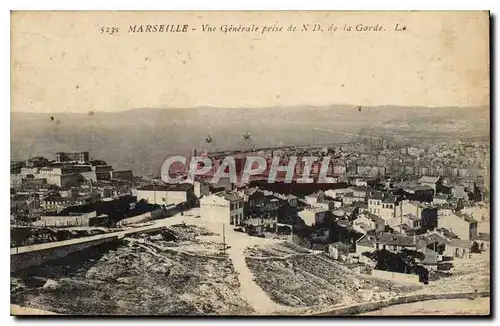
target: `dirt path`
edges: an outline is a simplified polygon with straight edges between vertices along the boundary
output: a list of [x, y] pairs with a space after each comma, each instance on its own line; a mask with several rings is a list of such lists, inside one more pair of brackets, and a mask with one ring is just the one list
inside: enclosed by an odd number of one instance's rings
[[11, 315], [16, 316], [38, 315], [57, 315], [57, 313], [52, 312], [44, 310], [26, 307], [23, 307], [15, 304], [11, 304], [11, 309], [10, 311]]
[[[227, 252], [233, 264], [234, 268], [237, 273], [242, 297], [250, 304], [257, 314], [275, 314], [292, 312], [298, 309], [278, 304], [271, 300], [264, 290], [255, 282], [253, 274], [247, 265], [245, 258], [245, 248], [257, 245], [268, 245], [276, 242], [276, 240], [262, 238], [249, 236], [244, 233], [234, 231], [232, 226], [225, 226], [224, 232], [226, 245], [228, 246]], [[197, 225], [206, 228], [211, 231], [220, 235], [214, 236], [210, 236], [211, 240], [222, 242], [222, 224], [213, 224], [198, 220], [198, 221], [190, 220]]]

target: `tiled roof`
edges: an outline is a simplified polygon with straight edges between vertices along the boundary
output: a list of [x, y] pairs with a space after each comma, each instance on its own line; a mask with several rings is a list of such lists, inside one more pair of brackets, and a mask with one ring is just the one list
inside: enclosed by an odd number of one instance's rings
[[376, 242], [381, 244], [390, 245], [411, 246], [416, 246], [415, 242], [416, 238], [399, 234], [384, 233], [380, 233], [377, 237]]
[[365, 235], [367, 236], [364, 236], [357, 241], [357, 245], [369, 247], [374, 247], [375, 243], [375, 241], [372, 236], [371, 236]]
[[426, 236], [426, 237], [433, 240], [434, 241], [440, 244], [448, 244], [450, 243], [448, 239], [445, 237], [439, 234], [435, 233], [431, 234]]

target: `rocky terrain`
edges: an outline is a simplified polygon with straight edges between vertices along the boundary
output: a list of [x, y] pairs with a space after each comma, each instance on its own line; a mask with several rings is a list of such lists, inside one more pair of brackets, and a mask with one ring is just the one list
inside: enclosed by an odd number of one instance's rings
[[286, 306], [306, 308], [315, 310], [338, 305], [345, 305], [388, 298], [415, 290], [418, 286], [410, 288], [406, 286], [397, 285], [391, 282], [373, 278], [367, 275], [356, 273], [322, 253], [312, 253], [306, 254], [303, 249], [294, 252], [292, 246], [279, 244], [273, 247], [254, 247], [247, 250], [248, 254], [246, 261], [254, 276], [257, 283], [269, 296], [273, 301]]
[[251, 314], [252, 310], [240, 296], [238, 279], [231, 262], [220, 249], [217, 243], [198, 241], [197, 236], [210, 234], [200, 228], [177, 226], [162, 233], [143, 235], [139, 237], [124, 239], [123, 244], [113, 248], [94, 260], [91, 265], [69, 273], [64, 270], [64, 264], [50, 267], [42, 274], [38, 268], [36, 282], [30, 277], [12, 278], [12, 301], [16, 304], [64, 314], [121, 315], [170, 315]]

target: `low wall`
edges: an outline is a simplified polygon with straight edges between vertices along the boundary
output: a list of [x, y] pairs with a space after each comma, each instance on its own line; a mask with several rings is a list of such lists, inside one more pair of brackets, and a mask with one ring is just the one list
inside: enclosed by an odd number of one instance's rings
[[16, 272], [20, 270], [64, 257], [74, 252], [81, 251], [100, 244], [119, 240], [125, 237], [143, 233], [153, 233], [165, 229], [165, 226], [147, 226], [128, 230], [86, 237], [54, 242], [33, 245], [15, 248], [11, 248], [11, 272]]
[[343, 316], [341, 315], [349, 316], [356, 315], [372, 311], [379, 310], [386, 307], [396, 305], [423, 301], [449, 299], [474, 299], [478, 297], [490, 297], [490, 292], [461, 292], [459, 293], [424, 294], [417, 294], [394, 298], [387, 300], [365, 303], [344, 307], [335, 308], [327, 311], [306, 314], [310, 316]]
[[413, 274], [409, 274], [393, 272], [380, 270], [372, 270], [371, 275], [378, 278], [388, 280], [396, 283], [403, 284], [419, 284], [419, 278], [417, 275]]
[[138, 223], [148, 222], [148, 221], [162, 218], [166, 216], [165, 211], [161, 209], [160, 209], [153, 211], [121, 220], [117, 223], [117, 226], [121, 226]]
[[153, 219], [151, 213], [152, 212], [148, 212], [146, 213], [128, 218], [121, 220], [117, 223], [117, 226], [122, 226], [130, 224], [146, 222], [151, 220]]
[[80, 251], [103, 243], [116, 241], [118, 237], [103, 237], [95, 240], [61, 246], [56, 246], [46, 249], [15, 254], [11, 254], [11, 273], [28, 268], [29, 267], [39, 265], [49, 261], [55, 260], [66, 256], [74, 252]]

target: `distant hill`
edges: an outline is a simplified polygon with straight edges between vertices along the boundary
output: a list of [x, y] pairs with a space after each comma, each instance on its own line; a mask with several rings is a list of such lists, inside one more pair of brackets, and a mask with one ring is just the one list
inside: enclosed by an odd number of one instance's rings
[[45, 114], [12, 112], [11, 117], [11, 159], [25, 159], [39, 154], [53, 159], [56, 151], [78, 151], [89, 150], [93, 158], [102, 159], [118, 168], [132, 168], [136, 174], [157, 173], [166, 157], [173, 154], [189, 154], [194, 147], [200, 150], [208, 133], [215, 142], [213, 149], [229, 149], [237, 147], [245, 133], [249, 132], [255, 145], [263, 147], [284, 144], [312, 144], [351, 140], [353, 136], [347, 133], [361, 132], [366, 133], [376, 132], [426, 136], [441, 135], [455, 136], [459, 133], [472, 137], [489, 135], [489, 108], [469, 108], [373, 107], [362, 107], [361, 111], [355, 106], [336, 106], [318, 107], [299, 106], [295, 107], [259, 108], [240, 108], [236, 109], [207, 107], [183, 109], [135, 109], [113, 113], [107, 112], [98, 112], [86, 114], [65, 113]]

